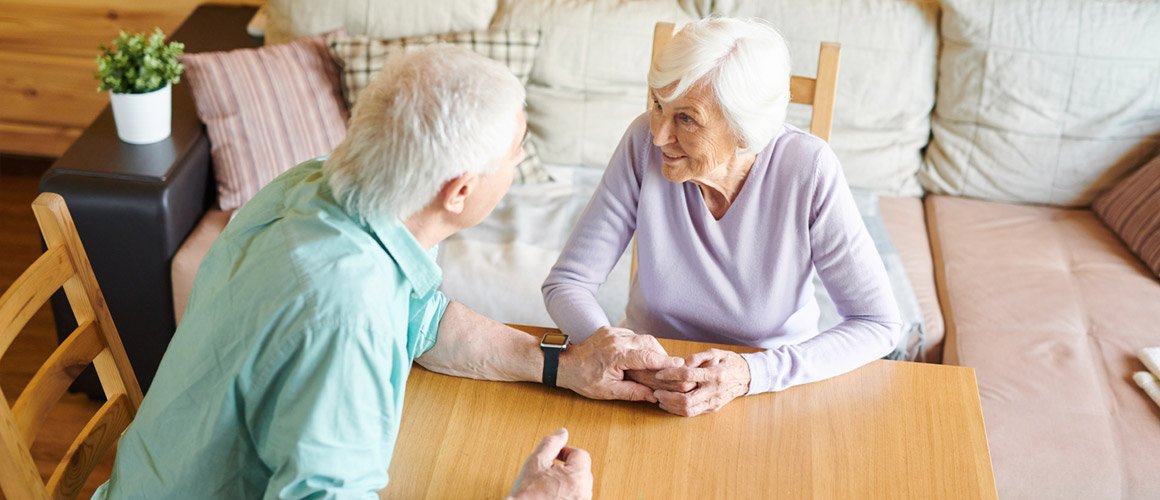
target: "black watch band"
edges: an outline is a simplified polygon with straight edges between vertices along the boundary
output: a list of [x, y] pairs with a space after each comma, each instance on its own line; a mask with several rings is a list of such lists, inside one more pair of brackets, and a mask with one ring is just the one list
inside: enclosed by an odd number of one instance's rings
[[541, 340], [540, 346], [544, 356], [542, 382], [549, 387], [556, 387], [556, 381], [558, 370], [560, 354], [567, 349], [569, 342], [569, 336], [559, 333], [548, 333], [543, 336]]

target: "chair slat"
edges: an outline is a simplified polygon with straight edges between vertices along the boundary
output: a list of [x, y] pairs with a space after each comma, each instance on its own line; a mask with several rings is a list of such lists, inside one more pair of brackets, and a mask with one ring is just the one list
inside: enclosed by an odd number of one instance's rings
[[797, 76], [791, 76], [790, 83], [790, 102], [799, 104], [812, 105], [815, 99], [816, 79]]
[[[47, 493], [35, 463], [28, 448], [22, 440], [20, 430], [16, 425], [12, 412], [6, 403], [0, 405], [0, 487], [8, 499], [48, 499]], [[6, 401], [1, 391], [0, 401]]]
[[100, 408], [73, 442], [63, 460], [56, 469], [47, 484], [47, 489], [52, 498], [75, 498], [94, 468], [98, 465], [106, 453], [118, 440], [133, 418], [133, 413], [128, 396], [124, 394], [119, 394], [109, 400]]
[[75, 274], [69, 258], [68, 250], [62, 246], [55, 246], [39, 257], [0, 297], [0, 357], [6, 351], [16, 336], [32, 317], [67, 280]]
[[44, 420], [68, 387], [105, 347], [94, 323], [90, 321], [78, 327], [53, 353], [37, 372], [21, 394], [12, 410], [26, 444], [31, 446]]

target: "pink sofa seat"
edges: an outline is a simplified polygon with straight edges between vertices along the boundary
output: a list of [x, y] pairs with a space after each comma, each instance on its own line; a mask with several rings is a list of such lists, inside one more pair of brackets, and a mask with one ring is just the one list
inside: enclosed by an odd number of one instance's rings
[[1160, 491], [1160, 410], [1130, 380], [1131, 373], [1143, 368], [1134, 354], [1141, 346], [1160, 344], [1160, 283], [1090, 211], [997, 203], [930, 195], [925, 203], [946, 332], [944, 362], [975, 367], [998, 490], [1003, 498], [1146, 498]]

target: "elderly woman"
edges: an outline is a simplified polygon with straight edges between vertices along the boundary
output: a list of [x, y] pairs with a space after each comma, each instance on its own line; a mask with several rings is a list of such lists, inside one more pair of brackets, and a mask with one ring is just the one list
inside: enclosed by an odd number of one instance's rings
[[[784, 123], [789, 97], [790, 63], [786, 45], [775, 29], [755, 21], [717, 18], [698, 21], [682, 28], [659, 56], [649, 75], [651, 110], [631, 124], [611, 160], [602, 181], [542, 288], [547, 309], [562, 331], [581, 340], [611, 326], [594, 296], [636, 232], [639, 264], [630, 291], [624, 326], [636, 332], [667, 338], [751, 346], [765, 350], [748, 355], [713, 349], [690, 356], [684, 367], [630, 375], [653, 388], [662, 409], [687, 416], [716, 410], [738, 396], [780, 390], [845, 373], [889, 353], [898, 340], [901, 323], [885, 270], [857, 210], [837, 159], [825, 141]], [[810, 274], [815, 268], [845, 321], [821, 333]]]

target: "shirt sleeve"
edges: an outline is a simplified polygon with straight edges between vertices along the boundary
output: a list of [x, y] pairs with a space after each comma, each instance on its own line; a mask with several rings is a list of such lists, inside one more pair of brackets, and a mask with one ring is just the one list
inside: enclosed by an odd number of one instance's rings
[[420, 329], [421, 337], [419, 345], [413, 357], [418, 358], [436, 345], [438, 337], [439, 326], [449, 304], [449, 300], [441, 291], [435, 290], [426, 304], [423, 310], [424, 318]]
[[558, 260], [551, 270], [542, 287], [546, 309], [559, 328], [579, 342], [586, 339], [598, 329], [610, 325], [609, 320], [596, 299], [596, 291], [607, 279], [635, 232], [637, 208], [640, 191], [640, 174], [649, 150], [643, 142], [647, 140], [647, 116], [641, 116], [629, 127], [613, 155], [600, 183], [569, 237]]
[[268, 388], [254, 399], [253, 412], [247, 411], [247, 423], [259, 457], [269, 469], [270, 476], [264, 499], [295, 498], [377, 498], [377, 492], [388, 483], [387, 472], [397, 429], [400, 408], [396, 408], [397, 397], [404, 387], [395, 387], [395, 371], [408, 369], [402, 352], [380, 332], [340, 324], [329, 331], [322, 329], [304, 334], [301, 341], [284, 347], [283, 361], [270, 374], [255, 378], [256, 386]]
[[837, 158], [829, 147], [822, 147], [817, 158], [811, 191], [808, 233], [813, 264], [843, 319], [841, 323], [804, 342], [756, 353], [742, 355], [749, 364], [751, 375], [750, 394], [774, 391], [829, 378], [851, 371], [889, 353], [898, 341], [902, 325], [900, 315], [884, 265], [862, 220]]

